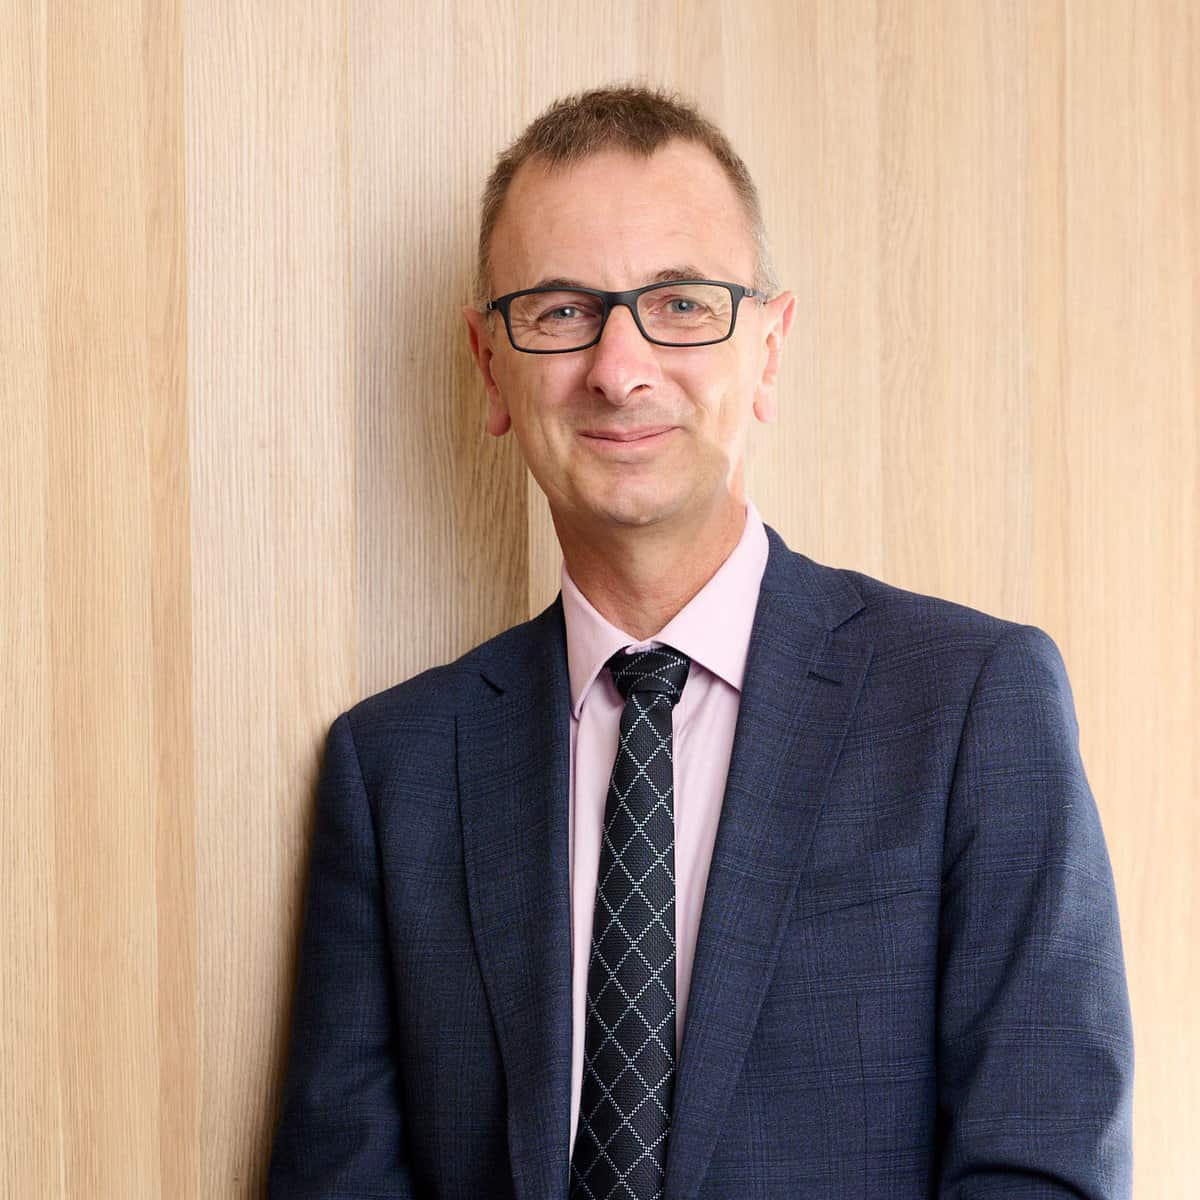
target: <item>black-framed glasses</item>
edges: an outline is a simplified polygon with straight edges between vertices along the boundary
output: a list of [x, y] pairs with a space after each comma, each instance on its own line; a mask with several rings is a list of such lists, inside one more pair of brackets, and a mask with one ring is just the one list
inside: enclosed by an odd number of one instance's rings
[[716, 344], [733, 336], [739, 305], [742, 298], [767, 299], [764, 293], [730, 282], [689, 279], [652, 284], [622, 292], [586, 288], [542, 287], [519, 290], [488, 301], [485, 311], [502, 313], [511, 345], [518, 351], [539, 354], [565, 353], [585, 349], [598, 343], [612, 309], [623, 305], [629, 309], [642, 336], [655, 345], [674, 347], [692, 347]]

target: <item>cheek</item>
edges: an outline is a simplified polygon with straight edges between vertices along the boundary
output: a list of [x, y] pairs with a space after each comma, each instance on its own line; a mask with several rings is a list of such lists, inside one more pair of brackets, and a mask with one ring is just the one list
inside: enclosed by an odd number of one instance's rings
[[501, 352], [497, 353], [492, 361], [492, 372], [504, 398], [510, 408], [522, 408], [522, 398], [529, 392], [528, 365], [523, 359], [527, 358], [508, 348]]
[[711, 348], [715, 353], [703, 362], [697, 362], [695, 372], [689, 372], [689, 390], [707, 414], [706, 421], [710, 428], [717, 427], [723, 432], [737, 427], [739, 410], [743, 407], [742, 398], [749, 394], [746, 385], [749, 375], [744, 356], [738, 353], [734, 342], [725, 342]]
[[500, 369], [493, 371], [522, 442], [538, 445], [561, 440], [565, 414], [574, 389], [578, 387], [578, 370], [567, 363], [551, 361], [547, 358], [511, 352]]
[[694, 382], [692, 392], [704, 414], [703, 419], [709, 434], [725, 442], [738, 427], [746, 389], [741, 364], [736, 362], [722, 363], [722, 369], [710, 371], [698, 376]]
[[720, 445], [725, 456], [738, 454], [743, 446], [753, 402], [753, 390], [748, 384], [744, 364], [738, 364], [724, 379], [719, 388], [714, 388], [705, 401], [706, 416], [705, 422], [708, 439]]

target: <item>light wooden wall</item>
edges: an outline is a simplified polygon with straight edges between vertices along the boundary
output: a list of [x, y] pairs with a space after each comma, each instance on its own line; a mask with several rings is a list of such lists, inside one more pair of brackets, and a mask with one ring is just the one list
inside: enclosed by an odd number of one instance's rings
[[492, 155], [557, 93], [632, 75], [688, 89], [727, 129], [759, 178], [783, 278], [801, 299], [781, 389], [781, 423], [755, 429], [748, 486], [765, 518], [810, 556], [1045, 627], [1060, 644], [1075, 691], [1085, 764], [1102, 813], [1118, 884], [1137, 1038], [1137, 1195], [1184, 1196], [1200, 1187], [1192, 1141], [1200, 1120], [1199, 722], [1200, 12], [1189, 0], [908, 0], [410, 3], [0, 0], [0, 727], [0, 1194], [16, 1197], [241, 1197], [259, 1193], [277, 1098], [320, 739], [335, 715], [360, 697], [464, 650], [551, 600], [560, 562], [544, 504], [509, 438], [490, 439], [457, 312], [468, 287], [475, 201]]

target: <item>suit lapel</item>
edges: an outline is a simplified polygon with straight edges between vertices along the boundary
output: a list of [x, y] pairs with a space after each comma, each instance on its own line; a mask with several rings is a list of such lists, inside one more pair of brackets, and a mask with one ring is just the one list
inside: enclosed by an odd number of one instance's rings
[[466, 877], [472, 925], [503, 1063], [508, 1103], [508, 1143], [517, 1200], [565, 1200], [568, 1184], [571, 1050], [571, 966], [568, 840], [570, 699], [561, 601], [556, 599], [538, 618], [503, 635], [501, 647], [484, 668], [489, 694], [457, 719], [459, 781]]
[[872, 653], [872, 644], [843, 635], [834, 645], [833, 629], [862, 607], [862, 600], [842, 576], [788, 550], [768, 525], [770, 553], [752, 631], [727, 785], [717, 830], [697, 940], [675, 1094], [665, 1190], [666, 1200], [682, 1200], [696, 1194], [710, 1160], [780, 952], [782, 934], [828, 783]]

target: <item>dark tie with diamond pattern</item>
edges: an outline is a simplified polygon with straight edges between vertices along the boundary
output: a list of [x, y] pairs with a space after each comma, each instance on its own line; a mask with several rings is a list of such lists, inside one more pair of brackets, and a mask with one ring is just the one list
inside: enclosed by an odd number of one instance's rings
[[620, 719], [619, 742], [608, 789], [588, 976], [584, 1058], [580, 1110], [571, 1168], [570, 1200], [657, 1200], [662, 1194], [675, 1076], [676, 1005], [675, 890], [672, 714], [686, 681], [691, 659], [668, 645], [628, 654], [620, 650], [605, 663], [625, 701]]

